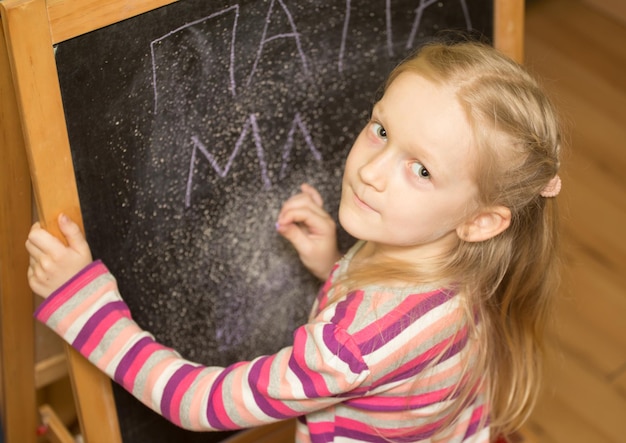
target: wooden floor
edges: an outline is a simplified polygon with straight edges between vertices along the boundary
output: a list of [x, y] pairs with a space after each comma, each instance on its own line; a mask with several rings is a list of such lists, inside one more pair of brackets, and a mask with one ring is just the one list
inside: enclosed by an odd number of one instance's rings
[[526, 65], [543, 79], [564, 116], [567, 127], [567, 152], [564, 159], [563, 190], [560, 200], [563, 218], [564, 268], [564, 282], [554, 326], [549, 338], [550, 349], [543, 394], [527, 428], [538, 443], [626, 443], [626, 23], [617, 17], [599, 13], [581, 0], [527, 0], [526, 33]]

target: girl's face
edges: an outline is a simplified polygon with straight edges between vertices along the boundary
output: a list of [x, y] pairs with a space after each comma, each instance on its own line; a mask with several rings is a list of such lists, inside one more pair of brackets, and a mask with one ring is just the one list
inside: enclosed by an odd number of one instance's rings
[[476, 206], [477, 189], [474, 179], [474, 154], [472, 132], [467, 118], [452, 89], [444, 85], [438, 85], [417, 74], [405, 72], [399, 75], [387, 89], [383, 97], [374, 107], [371, 119], [357, 138], [347, 158], [343, 179], [339, 218], [343, 227], [354, 237], [368, 241], [372, 252], [377, 251], [390, 258], [414, 260], [436, 256], [445, 253], [458, 239], [456, 229]]

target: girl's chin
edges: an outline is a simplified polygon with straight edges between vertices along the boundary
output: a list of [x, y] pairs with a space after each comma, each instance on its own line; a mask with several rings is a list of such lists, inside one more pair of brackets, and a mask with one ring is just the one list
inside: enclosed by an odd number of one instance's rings
[[355, 238], [360, 239], [364, 239], [363, 230], [364, 224], [358, 220], [349, 208], [344, 207], [340, 206], [338, 214], [338, 220], [341, 227], [350, 235]]

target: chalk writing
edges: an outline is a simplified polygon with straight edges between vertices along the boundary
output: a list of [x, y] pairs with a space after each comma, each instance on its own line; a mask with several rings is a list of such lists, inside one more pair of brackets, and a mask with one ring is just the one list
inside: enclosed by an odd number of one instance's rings
[[[442, 0], [420, 0], [419, 4], [415, 10], [415, 18], [412, 25], [410, 35], [406, 43], [405, 47], [408, 51], [414, 47], [416, 37], [419, 31], [424, 11], [429, 7], [435, 4], [442, 6]], [[338, 65], [338, 72], [342, 72], [344, 68], [343, 62], [346, 49], [346, 43], [350, 26], [351, 0], [346, 0], [344, 23], [341, 36], [339, 53], [337, 67]], [[393, 35], [392, 12], [391, 0], [385, 0], [385, 12], [386, 40], [387, 52], [389, 56], [394, 56], [393, 43]], [[472, 30], [472, 25], [468, 7], [467, 6], [467, 0], [459, 0], [466, 26], [466, 30]]]
[[[406, 49], [410, 49], [413, 48], [414, 42], [417, 34], [419, 30], [424, 10], [432, 5], [436, 3], [441, 4], [443, 3], [439, 0], [420, 0], [420, 3], [416, 10], [416, 14], [411, 31], [411, 32], [406, 44]], [[469, 13], [467, 5], [466, 0], [459, 0], [462, 10], [466, 25], [466, 28], [468, 31], [472, 29], [471, 19]]]
[[291, 13], [282, 0], [278, 0], [282, 8], [288, 19], [292, 32], [288, 33], [278, 34], [268, 38], [267, 35], [267, 31], [270, 24], [275, 2], [276, 1], [272, 0], [268, 10], [261, 39], [252, 70], [248, 78], [247, 85], [250, 85], [252, 79], [255, 73], [265, 45], [270, 41], [283, 38], [294, 38], [296, 43], [298, 53], [301, 60], [304, 72], [308, 75], [310, 74], [306, 59], [297, 29]]
[[233, 11], [235, 15], [233, 22], [230, 44], [229, 84], [229, 89], [232, 95], [236, 96], [236, 84], [234, 72], [235, 64], [235, 41], [237, 26], [239, 15], [239, 5], [235, 5], [189, 23], [177, 28], [158, 38], [150, 42], [153, 86], [154, 102], [154, 111], [156, 114], [158, 107], [157, 69], [156, 62], [156, 46], [161, 42], [179, 32], [206, 21]]
[[314, 145], [310, 134], [307, 128], [304, 124], [300, 115], [300, 113], [296, 113], [289, 132], [288, 137], [283, 149], [281, 170], [280, 173], [280, 178], [283, 179], [286, 175], [286, 170], [289, 162], [289, 158], [294, 144], [294, 138], [296, 127], [300, 130], [304, 137], [306, 143], [313, 156], [318, 162], [322, 161], [322, 156], [319, 150]]
[[350, 16], [351, 4], [351, 0], [346, 0], [345, 16], [344, 21], [340, 43], [340, 47], [338, 59], [338, 72], [342, 73], [343, 69], [343, 60], [345, 52], [346, 42], [348, 32], [349, 28]]
[[[194, 168], [200, 152], [220, 178], [226, 177], [248, 134], [252, 134], [264, 190], [271, 187], [261, 136], [255, 114], [251, 113], [248, 118], [225, 165], [221, 167], [215, 157], [197, 135], [191, 136], [192, 146], [185, 195], [185, 207], [191, 206], [191, 192], [194, 181]], [[159, 103], [159, 90], [157, 86], [157, 48], [160, 43], [184, 30], [194, 32], [193, 28], [210, 20], [233, 13], [232, 24], [230, 30], [228, 66], [228, 89], [232, 97], [237, 97], [237, 85], [235, 77], [236, 61], [235, 47], [240, 9], [240, 4], [235, 4], [181, 26], [150, 42], [154, 104], [154, 112], [158, 113]], [[252, 66], [247, 77], [246, 87], [250, 87], [266, 47], [270, 42], [281, 39], [293, 39], [296, 47], [296, 55], [299, 60], [305, 76], [310, 76], [311, 72], [303, 46], [296, 22], [293, 15], [283, 0], [277, 1], [291, 31], [270, 35], [269, 30], [273, 18], [280, 12], [275, 8], [276, 0], [271, 0], [265, 16], [263, 28]], [[300, 113], [296, 112], [282, 152], [283, 158], [279, 178], [286, 177], [295, 130], [299, 129], [303, 136], [306, 144], [316, 160], [321, 162], [321, 154], [314, 144], [308, 130], [303, 123]], [[351, 0], [346, 0], [338, 54], [337, 69], [339, 73], [344, 71], [344, 63], [350, 26], [352, 4]], [[415, 10], [415, 15], [406, 45], [407, 50], [412, 48], [421, 25], [424, 11], [435, 4], [442, 5], [441, 1], [433, 0], [420, 0]], [[385, 28], [387, 53], [390, 57], [394, 55], [392, 12], [391, 0], [385, 0]], [[472, 29], [466, 0], [458, 0], [468, 29]]]
[[393, 36], [391, 16], [391, 4], [390, 0], [386, 0], [386, 9], [385, 7], [386, 15], [385, 14], [386, 31], [387, 43], [388, 55], [391, 56], [393, 55]]
[[[199, 140], [198, 136], [192, 136], [193, 145], [185, 195], [185, 207], [191, 207], [191, 192], [193, 187], [194, 171], [198, 151], [206, 158], [219, 177], [223, 178], [226, 177], [232, 166], [233, 162], [239, 153], [245, 140], [250, 130], [251, 131], [259, 164], [263, 189], [269, 189], [271, 184], [267, 171], [267, 164], [265, 158], [265, 153], [256, 116], [252, 113], [247, 119], [233, 150], [230, 155], [225, 166], [221, 167], [215, 157], [203, 143]], [[308, 147], [316, 161], [322, 161], [322, 155], [315, 146], [312, 140], [309, 132], [302, 120], [300, 113], [296, 113], [294, 118], [282, 151], [282, 162], [280, 174], [281, 179], [285, 177], [290, 155], [293, 148], [295, 131], [299, 129], [303, 136]]]
[[[235, 68], [235, 45], [240, 6], [236, 4], [212, 14], [181, 26], [151, 42], [154, 100], [155, 113], [158, 107], [157, 74], [155, 48], [158, 43], [185, 29], [230, 12], [235, 14], [232, 27], [230, 46], [230, 63], [229, 70], [230, 76], [229, 89], [234, 97], [236, 93], [236, 83], [234, 74]], [[303, 70], [307, 75], [311, 74], [298, 30], [292, 14], [282, 0], [278, 0], [281, 7], [289, 22], [292, 32], [278, 34], [268, 37], [268, 30], [274, 10], [275, 0], [272, 0], [267, 11], [263, 30], [252, 69], [248, 76], [247, 85], [249, 86], [257, 70], [258, 64], [262, 56], [265, 45], [274, 40], [288, 38], [294, 39]], [[410, 34], [405, 45], [406, 49], [413, 49], [416, 37], [419, 31], [424, 11], [434, 4], [442, 5], [441, 0], [420, 0], [415, 12], [415, 18], [412, 25]], [[346, 0], [345, 14], [339, 46], [339, 50], [337, 66], [338, 72], [342, 72], [344, 68], [344, 60], [350, 25], [350, 12], [352, 7], [351, 0]], [[393, 56], [393, 33], [391, 0], [385, 0], [386, 45], [389, 56]], [[472, 23], [466, 0], [459, 0], [467, 30], [472, 30]]]
[[251, 127], [262, 178], [264, 189], [270, 188], [270, 182], [267, 176], [267, 165], [264, 156], [264, 152], [260, 136], [260, 133], [255, 115], [251, 114], [245, 124], [225, 167], [221, 168], [213, 155], [201, 141], [196, 136], [192, 136], [193, 146], [186, 191], [185, 196], [185, 207], [191, 206], [190, 197], [193, 181], [193, 171], [196, 160], [196, 154], [198, 150], [203, 154], [220, 177], [225, 177], [228, 173], [235, 158], [239, 152], [248, 133]]

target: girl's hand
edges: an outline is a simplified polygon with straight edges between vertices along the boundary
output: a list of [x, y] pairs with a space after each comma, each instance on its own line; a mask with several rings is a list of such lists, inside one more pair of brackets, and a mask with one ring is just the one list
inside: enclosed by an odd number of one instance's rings
[[336, 231], [336, 223], [324, 209], [322, 197], [314, 187], [304, 183], [301, 187], [302, 192], [285, 201], [278, 217], [277, 230], [281, 235], [291, 242], [297, 251], [302, 262], [316, 277], [323, 280], [327, 278], [334, 264], [341, 256], [337, 246]]
[[45, 298], [57, 289], [91, 262], [92, 258], [90, 249], [78, 225], [61, 213], [58, 219], [59, 228], [65, 237], [68, 244], [68, 247], [47, 231], [42, 228], [39, 223], [35, 223], [31, 229], [26, 244], [26, 248], [30, 255], [30, 262], [27, 276], [31, 289], [39, 295]]

